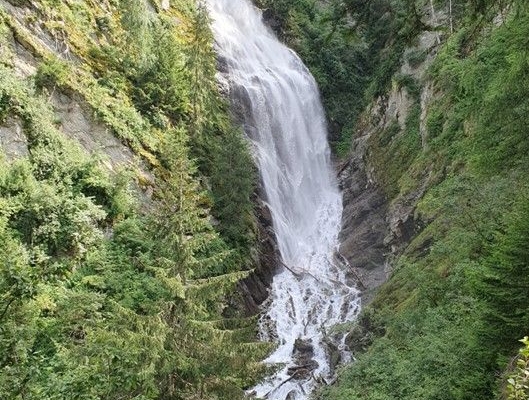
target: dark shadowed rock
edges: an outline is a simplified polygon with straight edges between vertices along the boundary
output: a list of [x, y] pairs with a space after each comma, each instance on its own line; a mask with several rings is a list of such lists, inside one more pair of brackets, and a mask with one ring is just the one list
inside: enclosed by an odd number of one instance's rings
[[307, 379], [310, 377], [312, 372], [319, 366], [318, 362], [313, 359], [314, 355], [314, 349], [310, 339], [305, 339], [297, 338], [294, 344], [293, 358], [296, 363], [296, 365], [287, 369], [287, 374], [298, 380]]
[[295, 340], [294, 347], [294, 354], [299, 355], [304, 355], [312, 357], [314, 353], [313, 352], [313, 345], [312, 345], [310, 340], [299, 338]]
[[340, 234], [340, 253], [347, 261], [351, 269], [350, 274], [358, 281], [358, 285], [362, 292], [363, 303], [368, 303], [372, 298], [375, 289], [386, 280], [385, 261], [385, 254], [387, 250], [384, 240], [388, 232], [386, 218], [387, 204], [382, 191], [368, 175], [364, 159], [366, 138], [360, 137], [355, 142], [352, 153], [348, 161], [339, 168], [339, 180], [343, 193], [343, 199], [344, 209], [342, 217], [342, 230]]
[[272, 221], [270, 211], [265, 202], [258, 196], [256, 197], [258, 224], [258, 244], [254, 271], [246, 278], [239, 282], [238, 287], [239, 291], [242, 295], [243, 305], [243, 313], [246, 315], [254, 315], [260, 312], [259, 306], [268, 298], [268, 291], [274, 275], [279, 264], [279, 252], [275, 235], [272, 225]]
[[336, 368], [341, 361], [342, 359], [342, 355], [337, 345], [331, 340], [326, 339], [325, 342], [327, 348], [327, 352], [329, 359], [329, 365], [331, 372], [333, 375]]
[[282, 25], [280, 18], [278, 16], [273, 10], [269, 9], [265, 9], [262, 14], [263, 22], [273, 30], [276, 34], [280, 34], [281, 33]]

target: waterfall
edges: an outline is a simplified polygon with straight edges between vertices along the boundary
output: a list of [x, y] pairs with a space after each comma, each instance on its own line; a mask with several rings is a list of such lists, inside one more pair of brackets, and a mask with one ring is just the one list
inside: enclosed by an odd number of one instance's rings
[[251, 390], [259, 397], [277, 400], [293, 400], [306, 399], [318, 382], [327, 379], [332, 375], [331, 347], [337, 355], [343, 346], [343, 337], [333, 344], [329, 344], [329, 331], [332, 326], [352, 319], [359, 307], [357, 292], [352, 282], [348, 282], [345, 272], [334, 260], [341, 223], [342, 201], [331, 164], [324, 113], [315, 80], [296, 54], [280, 43], [269, 29], [263, 24], [261, 12], [247, 0], [207, 0], [219, 55], [225, 71], [223, 77], [228, 81], [232, 97], [244, 104], [244, 128], [252, 146], [271, 214], [281, 256], [284, 264], [273, 279], [269, 299], [260, 322], [261, 339], [277, 341], [279, 347], [264, 362], [278, 365], [278, 372]]

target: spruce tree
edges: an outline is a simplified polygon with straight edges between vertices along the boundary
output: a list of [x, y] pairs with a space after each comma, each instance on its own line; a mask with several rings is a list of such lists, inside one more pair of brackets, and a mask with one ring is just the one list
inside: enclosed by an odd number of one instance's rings
[[498, 233], [489, 257], [485, 261], [484, 270], [478, 285], [478, 292], [485, 300], [487, 305], [486, 318], [490, 325], [487, 336], [492, 341], [491, 345], [502, 350], [511, 350], [517, 347], [517, 340], [529, 332], [529, 306], [527, 302], [527, 296], [529, 289], [529, 202], [523, 195], [507, 219], [506, 231]]
[[216, 59], [213, 47], [213, 35], [210, 27], [211, 21], [205, 3], [201, 0], [198, 3], [193, 13], [189, 32], [191, 39], [187, 49], [187, 61], [186, 65], [190, 79], [191, 127], [193, 136], [204, 134], [206, 129], [215, 125], [218, 120], [220, 113], [219, 107], [221, 103], [217, 89], [217, 83], [215, 79], [216, 67]]

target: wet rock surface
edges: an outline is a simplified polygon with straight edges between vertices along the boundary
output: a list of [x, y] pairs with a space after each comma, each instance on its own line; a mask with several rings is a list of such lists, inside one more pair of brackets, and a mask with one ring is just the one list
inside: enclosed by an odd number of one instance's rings
[[275, 33], [281, 35], [282, 23], [279, 17], [273, 10], [269, 9], [264, 9], [262, 13], [263, 22], [272, 29]]
[[329, 366], [331, 371], [331, 375], [333, 375], [337, 367], [342, 360], [342, 352], [336, 344], [338, 341], [328, 337], [325, 341], [327, 348], [327, 352], [329, 359]]
[[258, 238], [257, 253], [254, 260], [255, 268], [248, 277], [239, 282], [238, 287], [243, 303], [243, 313], [248, 316], [260, 313], [260, 306], [268, 297], [268, 291], [274, 275], [280, 263], [279, 256], [279, 252], [275, 235], [273, 228], [271, 215], [267, 205], [259, 196], [256, 196], [256, 212], [258, 219]]
[[287, 371], [288, 375], [294, 379], [301, 380], [310, 378], [312, 372], [319, 366], [318, 362], [313, 359], [314, 355], [314, 349], [310, 339], [305, 339], [297, 338], [294, 344], [293, 357], [296, 363], [296, 366], [290, 367]]
[[339, 167], [339, 180], [343, 193], [344, 209], [342, 219], [342, 230], [340, 234], [340, 244], [339, 252], [348, 262], [352, 279], [356, 280], [359, 288], [362, 292], [362, 303], [369, 303], [373, 296], [374, 290], [386, 280], [385, 255], [387, 248], [384, 240], [388, 233], [388, 226], [386, 220], [387, 205], [385, 197], [372, 178], [368, 174], [364, 160], [366, 137], [360, 137], [355, 142], [351, 156], [348, 161]]
[[[358, 124], [350, 155], [345, 163], [338, 166], [340, 184], [343, 190], [344, 211], [343, 215], [340, 252], [348, 262], [362, 292], [363, 304], [369, 303], [374, 294], [374, 290], [386, 280], [390, 272], [392, 261], [403, 252], [411, 241], [422, 230], [422, 223], [415, 218], [415, 208], [433, 179], [431, 171], [424, 171], [423, 176], [416, 178], [419, 185], [405, 193], [400, 193], [393, 199], [386, 198], [383, 189], [377, 185], [373, 168], [369, 163], [369, 139], [380, 135], [392, 125], [398, 124], [401, 135], [405, 130], [405, 123], [414, 102], [418, 101], [421, 109], [420, 124], [421, 143], [424, 150], [428, 147], [428, 137], [426, 118], [428, 108], [437, 95], [434, 91], [432, 85], [425, 82], [427, 70], [439, 48], [442, 34], [437, 29], [421, 33], [416, 44], [405, 50], [404, 61], [399, 73], [420, 84], [422, 88], [418, 99], [414, 100], [405, 87], [393, 87], [387, 94], [376, 99], [365, 111]], [[446, 23], [447, 16], [441, 12], [434, 13], [433, 8], [427, 6], [424, 12], [427, 26], [440, 26]], [[411, 54], [423, 54], [424, 58], [417, 62], [412, 62]]]

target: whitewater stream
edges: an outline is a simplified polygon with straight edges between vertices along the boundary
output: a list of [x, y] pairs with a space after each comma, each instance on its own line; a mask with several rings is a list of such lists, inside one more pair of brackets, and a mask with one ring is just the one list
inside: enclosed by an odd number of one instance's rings
[[244, 108], [244, 128], [251, 142], [272, 219], [283, 264], [272, 281], [269, 299], [264, 306], [260, 327], [260, 339], [278, 342], [278, 348], [264, 362], [277, 365], [277, 372], [249, 391], [257, 397], [274, 400], [301, 400], [307, 398], [316, 385], [332, 377], [331, 355], [347, 357], [342, 338], [339, 334], [328, 335], [332, 326], [353, 319], [359, 307], [358, 292], [346, 276], [346, 269], [335, 261], [341, 223], [342, 199], [331, 165], [325, 118], [315, 80], [296, 54], [279, 42], [271, 31], [262, 23], [262, 13], [247, 0], [207, 0], [224, 78], [228, 83], [232, 99]]

